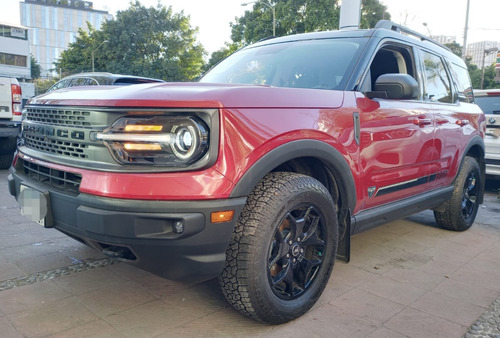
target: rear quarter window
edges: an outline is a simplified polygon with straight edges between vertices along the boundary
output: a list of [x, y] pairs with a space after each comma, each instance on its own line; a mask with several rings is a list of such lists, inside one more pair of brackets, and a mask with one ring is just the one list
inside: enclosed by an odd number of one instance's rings
[[470, 103], [474, 102], [473, 90], [469, 75], [468, 70], [459, 65], [452, 63], [451, 66], [451, 71], [458, 90], [458, 97], [461, 102], [466, 102]]

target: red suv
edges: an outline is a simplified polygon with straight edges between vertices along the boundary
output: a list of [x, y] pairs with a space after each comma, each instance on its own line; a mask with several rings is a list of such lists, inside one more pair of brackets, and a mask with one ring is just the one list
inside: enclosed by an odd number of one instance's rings
[[181, 281], [204, 281], [218, 276], [225, 297], [239, 311], [259, 321], [281, 324], [305, 313], [322, 294], [336, 259], [348, 262], [351, 235], [425, 209], [433, 209], [438, 225], [458, 232], [470, 228], [483, 199], [485, 118], [474, 102], [469, 77], [463, 61], [447, 49], [421, 35], [384, 20], [371, 30], [319, 32], [272, 39], [249, 46], [230, 56], [202, 78], [199, 83], [157, 83], [123, 87], [89, 88], [50, 93], [31, 99], [24, 113], [23, 128], [24, 145], [20, 147], [9, 177], [10, 192], [19, 200], [23, 213], [47, 227], [52, 227], [102, 252], [133, 263], [160, 276]]

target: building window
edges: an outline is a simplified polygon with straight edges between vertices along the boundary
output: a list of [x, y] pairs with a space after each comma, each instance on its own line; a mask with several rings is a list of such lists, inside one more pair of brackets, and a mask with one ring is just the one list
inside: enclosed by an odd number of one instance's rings
[[0, 64], [2, 64], [12, 66], [27, 67], [27, 57], [25, 56], [12, 54], [4, 53], [0, 53]]
[[0, 36], [5, 37], [18, 39], [27, 40], [28, 36], [27, 38], [26, 30], [21, 28], [13, 27], [5, 25], [0, 25]]

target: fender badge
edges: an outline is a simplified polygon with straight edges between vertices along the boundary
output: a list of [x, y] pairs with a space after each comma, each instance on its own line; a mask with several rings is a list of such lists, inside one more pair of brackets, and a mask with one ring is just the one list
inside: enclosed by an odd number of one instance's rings
[[376, 191], [376, 187], [369, 187], [368, 190], [368, 194], [369, 198], [372, 198], [374, 194]]

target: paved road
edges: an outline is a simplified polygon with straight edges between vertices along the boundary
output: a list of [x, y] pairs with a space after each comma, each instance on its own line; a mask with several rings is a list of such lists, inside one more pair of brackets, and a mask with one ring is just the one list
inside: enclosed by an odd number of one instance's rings
[[259, 336], [276, 337], [462, 337], [500, 294], [500, 205], [497, 200], [497, 186], [490, 186], [476, 223], [470, 230], [459, 234], [435, 227], [431, 212], [426, 212], [385, 225], [353, 237], [351, 264], [337, 263], [325, 292], [313, 309], [301, 318], [280, 326], [263, 325], [243, 317], [228, 306], [214, 281], [196, 285], [186, 285], [162, 279], [123, 263], [115, 262], [52, 229], [45, 229], [21, 216], [15, 200], [8, 193], [6, 184], [7, 170], [0, 172], [0, 337], [7, 337], [208, 337]]

